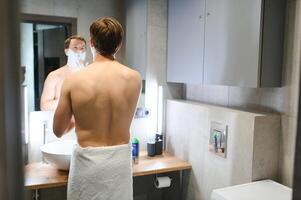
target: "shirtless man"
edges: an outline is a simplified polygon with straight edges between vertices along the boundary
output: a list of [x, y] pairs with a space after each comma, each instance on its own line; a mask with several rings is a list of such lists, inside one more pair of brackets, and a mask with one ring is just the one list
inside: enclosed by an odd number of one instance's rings
[[94, 62], [83, 69], [67, 77], [63, 85], [60, 99], [54, 117], [53, 129], [56, 136], [60, 137], [69, 129], [72, 116], [74, 114], [75, 124], [75, 129], [79, 146], [75, 149], [72, 157], [68, 183], [67, 199], [97, 199], [128, 200], [132, 199], [132, 180], [131, 157], [129, 141], [130, 137], [130, 126], [133, 118], [141, 88], [141, 78], [139, 73], [123, 65], [116, 61], [114, 56], [121, 46], [123, 35], [123, 30], [119, 22], [112, 18], [101, 18], [93, 22], [90, 28], [90, 42], [91, 50], [93, 54]]
[[43, 90], [40, 103], [40, 107], [42, 111], [53, 111], [56, 109], [60, 95], [62, 85], [64, 80], [72, 73], [76, 71], [84, 66], [83, 61], [84, 63], [86, 48], [86, 43], [85, 39], [79, 36], [75, 35], [65, 40], [64, 47], [66, 56], [68, 56], [67, 64], [60, 68], [50, 73], [47, 77], [45, 81]]

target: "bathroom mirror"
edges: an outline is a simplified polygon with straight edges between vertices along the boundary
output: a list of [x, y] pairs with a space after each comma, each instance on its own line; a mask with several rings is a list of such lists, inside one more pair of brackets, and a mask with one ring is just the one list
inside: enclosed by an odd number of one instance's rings
[[[45, 79], [49, 73], [65, 65], [67, 61], [67, 58], [64, 52], [64, 43], [65, 39], [74, 34], [78, 34], [84, 37], [87, 42], [86, 48], [87, 50], [87, 54], [85, 62], [87, 64], [92, 62], [92, 58], [88, 42], [89, 38], [89, 27], [93, 20], [87, 20], [87, 24], [84, 24], [86, 30], [77, 31], [78, 27], [77, 18], [52, 16], [31, 14], [21, 14], [20, 32], [21, 42], [21, 65], [25, 70], [25, 79], [22, 85], [23, 89], [26, 88], [26, 92], [28, 108], [28, 112], [40, 110], [40, 101]], [[125, 12], [130, 12], [127, 18], [121, 22], [124, 27], [125, 35], [122, 47], [116, 56], [118, 61], [140, 72], [143, 79], [143, 86], [141, 95], [138, 103], [138, 107], [144, 107], [145, 79], [146, 53], [146, 25], [144, 29], [140, 29], [142, 23], [146, 24], [146, 13], [144, 12], [137, 13], [138, 7], [134, 9], [132, 5], [129, 5]], [[139, 18], [139, 15], [143, 16], [143, 13], [145, 18]], [[87, 33], [80, 33], [85, 31]]]
[[49, 73], [65, 65], [67, 61], [64, 51], [64, 43], [65, 39], [76, 32], [76, 29], [72, 29], [72, 26], [76, 26], [76, 19], [69, 18], [53, 18], [44, 16], [44, 20], [40, 20], [40, 16], [34, 15], [22, 15], [23, 20], [20, 25], [21, 33], [21, 66], [24, 66], [25, 70], [25, 79], [23, 82], [23, 87], [26, 87], [27, 93], [27, 99], [29, 112], [32, 111], [40, 111], [40, 100], [45, 80]]
[[[25, 77], [22, 83], [22, 123], [25, 137], [26, 153], [24, 160], [30, 163], [40, 161], [42, 156], [39, 148], [42, 144], [57, 140], [52, 132], [52, 126], [53, 112], [40, 112], [40, 100], [43, 89], [45, 79], [50, 72], [66, 64], [67, 58], [64, 52], [64, 40], [70, 36], [77, 34], [89, 41], [89, 26], [95, 19], [105, 16], [111, 16], [115, 18], [122, 24], [125, 33], [122, 47], [116, 55], [116, 57], [119, 62], [140, 72], [143, 79], [141, 93], [135, 118], [146, 117], [145, 103], [146, 51], [146, 45], [147, 41], [146, 32], [146, 0], [125, 0], [103, 1], [93, 1], [88, 3], [84, 1], [41, 1], [37, 0], [29, 1], [21, 0], [20, 42], [21, 68], [25, 73]], [[92, 57], [88, 42], [86, 48], [86, 63], [91, 63]], [[74, 133], [64, 135], [73, 139]]]

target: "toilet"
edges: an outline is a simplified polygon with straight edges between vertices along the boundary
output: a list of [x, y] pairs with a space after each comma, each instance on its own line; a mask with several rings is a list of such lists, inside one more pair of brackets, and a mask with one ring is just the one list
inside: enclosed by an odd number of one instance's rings
[[213, 191], [211, 195], [211, 200], [291, 200], [292, 198], [292, 189], [271, 180], [264, 180], [262, 181], [258, 181], [250, 183], [229, 187], [218, 189], [213, 190]]

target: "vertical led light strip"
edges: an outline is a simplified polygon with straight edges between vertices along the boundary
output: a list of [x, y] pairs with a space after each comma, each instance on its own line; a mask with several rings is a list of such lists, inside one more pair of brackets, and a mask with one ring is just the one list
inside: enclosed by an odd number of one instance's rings
[[25, 131], [24, 129], [25, 137], [25, 144], [28, 144], [29, 138], [28, 130], [29, 128], [28, 129], [29, 126], [28, 113], [29, 115], [28, 110], [28, 101], [27, 88], [28, 87], [24, 86], [24, 92], [23, 99], [24, 97], [23, 101], [24, 105], [23, 104], [24, 108], [24, 127]]
[[157, 102], [158, 103], [157, 105], [158, 107], [157, 116], [158, 114], [157, 119], [157, 132], [158, 134], [162, 134], [163, 129], [162, 124], [163, 126], [163, 86], [159, 85], [158, 88], [158, 98]]

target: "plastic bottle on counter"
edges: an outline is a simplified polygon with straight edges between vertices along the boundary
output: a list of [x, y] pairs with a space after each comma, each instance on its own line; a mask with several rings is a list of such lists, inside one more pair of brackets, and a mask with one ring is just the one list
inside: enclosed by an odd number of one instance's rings
[[139, 155], [139, 142], [138, 138], [134, 137], [132, 140], [132, 155], [133, 161], [136, 161], [138, 159]]

